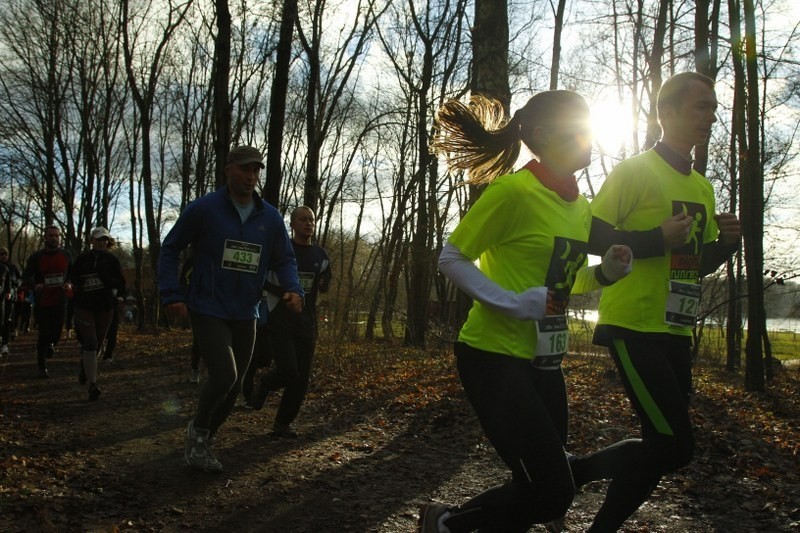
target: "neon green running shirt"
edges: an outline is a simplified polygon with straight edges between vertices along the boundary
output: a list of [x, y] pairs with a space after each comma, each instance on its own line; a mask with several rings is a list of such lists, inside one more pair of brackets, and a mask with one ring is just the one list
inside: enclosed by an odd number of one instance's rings
[[[532, 287], [546, 286], [555, 291], [554, 301], [560, 302], [565, 313], [568, 299], [578, 271], [586, 260], [591, 217], [588, 200], [580, 194], [574, 202], [565, 201], [555, 192], [547, 188], [528, 170], [524, 169], [499, 177], [489, 185], [462, 219], [449, 239], [468, 259], [479, 260], [479, 268], [486, 276], [505, 289], [520, 293]], [[459, 334], [459, 340], [478, 349], [532, 360], [537, 344], [536, 322], [515, 319], [475, 301]]]
[[679, 173], [652, 149], [618, 164], [610, 174], [591, 204], [592, 215], [624, 231], [649, 230], [660, 225], [668, 218], [679, 213], [689, 214], [696, 219], [686, 245], [667, 252], [664, 256], [641, 259], [635, 257], [631, 274], [614, 284], [603, 289], [600, 301], [598, 325], [613, 325], [640, 332], [666, 333], [690, 336], [699, 297], [699, 266], [703, 244], [714, 241], [718, 235], [718, 228], [714, 219], [715, 203], [713, 187], [705, 178], [694, 170], [688, 175]]

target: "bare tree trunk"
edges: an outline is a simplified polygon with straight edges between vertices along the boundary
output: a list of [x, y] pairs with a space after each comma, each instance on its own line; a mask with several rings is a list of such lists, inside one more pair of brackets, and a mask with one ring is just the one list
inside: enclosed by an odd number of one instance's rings
[[[430, 138], [429, 124], [431, 115], [429, 95], [433, 84], [435, 45], [438, 35], [434, 34], [420, 35], [423, 47], [421, 75], [418, 81], [418, 87], [415, 91], [417, 102], [417, 110], [415, 118], [416, 152], [417, 164], [412, 180], [416, 188], [417, 194], [408, 269], [409, 285], [407, 303], [407, 317], [404, 341], [407, 346], [424, 347], [428, 320], [428, 307], [430, 299], [432, 272], [435, 264], [433, 251], [431, 247], [431, 212], [434, 207], [435, 187], [431, 185], [431, 175], [435, 161], [429, 150]], [[412, 13], [418, 28], [423, 26], [416, 13]]]
[[[748, 294], [748, 336], [745, 348], [746, 357], [745, 386], [750, 391], [761, 391], [765, 390], [763, 351], [763, 341], [765, 334], [765, 321], [763, 275], [763, 210], [764, 206], [763, 187], [763, 176], [760, 164], [760, 128], [759, 81], [756, 62], [755, 15], [752, 0], [743, 0], [745, 30], [744, 41], [744, 56], [742, 57], [741, 40], [732, 40], [733, 53], [743, 65], [745, 79], [739, 83], [746, 86], [746, 99], [740, 103], [745, 110], [746, 128], [746, 138], [740, 139], [740, 152], [744, 158], [742, 169], [741, 219], [745, 253]], [[739, 27], [737, 18], [741, 7], [738, 0], [730, 0], [731, 25], [733, 29]]]
[[644, 149], [652, 148], [660, 138], [661, 134], [661, 129], [658, 121], [656, 105], [657, 101], [656, 96], [662, 85], [662, 66], [664, 58], [664, 42], [666, 34], [667, 18], [671, 4], [671, 0], [660, 0], [652, 46], [652, 52], [648, 60], [651, 76], [650, 82], [651, 90], [651, 95], [647, 119], [647, 131], [644, 145]]
[[508, 76], [509, 31], [508, 26], [508, 8], [506, 0], [476, 0], [474, 23], [472, 30], [473, 54], [472, 76], [470, 85], [473, 94], [479, 94], [500, 101], [508, 114], [511, 98]]
[[215, 0], [216, 12], [217, 34], [215, 38], [215, 54], [213, 114], [216, 132], [215, 145], [216, 162], [215, 167], [215, 180], [217, 188], [224, 184], [224, 169], [231, 140], [231, 107], [229, 95], [230, 50], [231, 44], [231, 16], [227, 0]]
[[316, 211], [322, 217], [321, 209], [330, 207], [320, 205], [325, 172], [322, 163], [323, 147], [331, 131], [333, 117], [338, 113], [344, 112], [350, 97], [344, 89], [356, 73], [355, 68], [366, 48], [379, 15], [375, 10], [376, 0], [365, 0], [359, 4], [350, 28], [341, 28], [340, 42], [335, 50], [324, 48], [322, 36], [331, 10], [326, 11], [326, 2], [314, 2], [311, 12], [310, 28], [305, 29], [298, 21], [297, 28], [298, 38], [303, 47], [307, 61], [306, 100], [305, 104], [306, 132], [306, 172], [303, 195], [303, 203]]
[[[745, 82], [745, 75], [741, 54], [732, 54], [732, 59], [734, 70], [734, 96], [732, 116], [732, 130], [729, 150], [730, 156], [730, 176], [731, 212], [736, 212], [740, 185], [738, 178], [740, 170], [739, 145], [746, 146], [746, 126], [744, 101], [746, 101]], [[727, 307], [726, 332], [726, 369], [730, 372], [738, 371], [741, 365], [742, 327], [742, 304], [740, 299], [733, 297], [729, 297]], [[728, 295], [736, 295], [740, 293], [742, 282], [742, 255], [741, 250], [727, 264]], [[738, 11], [734, 9], [731, 13], [732, 41], [736, 43], [741, 41], [740, 28], [740, 21]]]
[[556, 90], [558, 87], [558, 79], [560, 67], [561, 45], [561, 38], [564, 22], [564, 15], [566, 0], [558, 0], [558, 4], [554, 14], [554, 25], [553, 48], [550, 72], [550, 90]]
[[[729, 298], [727, 303], [726, 322], [725, 330], [726, 338], [726, 370], [730, 372], [736, 372], [740, 369], [741, 363], [742, 319], [742, 310], [741, 301], [737, 298]], [[726, 265], [728, 294], [733, 295], [739, 294], [740, 284], [741, 256], [738, 252]]]
[[[476, 0], [473, 30], [473, 52], [472, 65], [473, 73], [470, 85], [471, 92], [489, 97], [501, 102], [507, 115], [510, 115], [511, 96], [509, 82], [509, 67], [508, 63], [509, 43], [508, 2], [504, 0]], [[461, 290], [455, 290], [455, 299], [453, 313], [453, 325], [457, 331], [465, 321], [473, 300]], [[471, 207], [480, 195], [484, 188], [470, 185], [465, 211]]]
[[[132, 96], [140, 114], [141, 136], [141, 184], [144, 196], [145, 214], [148, 242], [148, 252], [151, 269], [154, 275], [157, 271], [161, 240], [160, 236], [159, 213], [155, 209], [151, 157], [152, 153], [151, 144], [152, 116], [159, 76], [162, 70], [167, 46], [174, 33], [183, 21], [193, 1], [187, 1], [179, 7], [174, 7], [170, 1], [167, 21], [164, 25], [161, 38], [150, 60], [149, 75], [142, 79], [137, 79], [134, 57], [134, 46], [129, 34], [129, 0], [122, 0], [121, 21], [124, 45], [123, 50], [128, 81]], [[159, 308], [154, 306], [157, 314]], [[156, 316], [153, 323], [157, 323]]]
[[[714, 78], [714, 68], [710, 63], [709, 40], [710, 36], [709, 31], [709, 20], [708, 16], [709, 0], [696, 0], [695, 5], [695, 67], [697, 72], [702, 73]], [[693, 166], [700, 174], [705, 175], [707, 171], [708, 157], [708, 144], [695, 146], [694, 155], [694, 161]]]
[[279, 204], [280, 189], [282, 181], [282, 165], [281, 160], [283, 145], [283, 136], [288, 88], [293, 32], [297, 17], [297, 0], [284, 0], [275, 68], [270, 99], [270, 112], [268, 138], [268, 147], [265, 173], [266, 177], [261, 196], [269, 203], [277, 208]]
[[137, 130], [136, 110], [134, 109], [132, 131], [126, 135], [129, 154], [128, 189], [131, 225], [131, 243], [134, 261], [134, 269], [133, 292], [138, 310], [136, 318], [138, 330], [142, 331], [145, 326], [145, 303], [142, 283], [144, 258], [143, 257], [143, 247], [140, 237], [141, 215], [140, 204], [137, 198], [141, 196], [141, 182], [136, 179], [136, 169], [138, 138]]

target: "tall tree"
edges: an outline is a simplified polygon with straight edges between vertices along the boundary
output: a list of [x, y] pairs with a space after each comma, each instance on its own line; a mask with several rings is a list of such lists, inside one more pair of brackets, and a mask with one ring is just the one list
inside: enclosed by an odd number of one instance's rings
[[[716, 64], [718, 41], [720, 1], [716, 0], [711, 1], [707, 0], [697, 0], [695, 4], [695, 65], [697, 71], [710, 77], [716, 79], [718, 68]], [[694, 156], [695, 160], [693, 166], [699, 173], [706, 175], [708, 160], [708, 145], [703, 145], [695, 148]]]
[[298, 5], [297, 0], [284, 0], [280, 27], [279, 36], [270, 101], [270, 110], [267, 149], [267, 156], [265, 173], [266, 177], [262, 191], [263, 198], [275, 207], [279, 207], [279, 197], [282, 180], [282, 171], [281, 156], [283, 148], [284, 129], [293, 36], [293, 32], [298, 12]]
[[[741, 49], [742, 38], [741, 33], [741, 19], [738, 6], [734, 9], [733, 3], [738, 4], [738, 0], [730, 1], [729, 12], [732, 44], [733, 48], [732, 59], [734, 74], [734, 90], [731, 123], [730, 148], [729, 146], [731, 195], [730, 203], [733, 213], [738, 206], [739, 173], [742, 161], [738, 146], [747, 147], [746, 126], [746, 109], [744, 103], [747, 99], [745, 86], [746, 77]], [[731, 372], [739, 370], [741, 364], [742, 320], [742, 304], [738, 298], [732, 298], [727, 306], [726, 321], [726, 369]], [[729, 294], [738, 294], [742, 283], [742, 254], [740, 249], [734, 259], [728, 261], [726, 266]]]
[[307, 156], [303, 203], [314, 209], [321, 218], [325, 207], [320, 205], [322, 186], [321, 160], [323, 156], [323, 146], [331, 130], [333, 118], [337, 116], [340, 109], [353, 94], [349, 87], [358, 72], [357, 68], [361, 62], [380, 13], [375, 10], [376, 0], [359, 0], [353, 12], [354, 16], [349, 24], [341, 28], [338, 41], [331, 47], [327, 46], [324, 37], [329, 34], [326, 30], [332, 13], [326, 0], [307, 3], [308, 9], [298, 21], [297, 28], [299, 41], [302, 45], [307, 65], [307, 83], [305, 99], [306, 141]]
[[746, 265], [748, 333], [745, 348], [746, 359], [745, 374], [745, 385], [748, 390], [763, 391], [765, 386], [762, 342], [765, 334], [765, 319], [763, 281], [763, 237], [764, 183], [761, 165], [759, 82], [757, 59], [755, 13], [753, 0], [745, 0], [740, 4], [738, 0], [729, 0], [729, 9], [734, 24], [739, 13], [743, 13], [744, 27], [744, 38], [733, 42], [733, 53], [744, 68], [737, 70], [737, 94], [745, 98], [739, 103], [744, 109], [743, 117], [746, 125], [740, 138], [739, 152], [742, 158], [741, 199], [741, 217]]
[[552, 59], [550, 69], [550, 82], [549, 86], [550, 90], [556, 90], [558, 86], [561, 56], [561, 39], [563, 31], [566, 0], [559, 0], [554, 10], [554, 25], [553, 40]]
[[[477, 95], [481, 95], [500, 101], [507, 116], [510, 115], [511, 95], [509, 76], [509, 35], [508, 2], [495, 0], [475, 0], [474, 23], [472, 27], [472, 75], [470, 81], [470, 93]], [[448, 321], [453, 330], [458, 330], [465, 321], [473, 300], [461, 290], [454, 288], [454, 305]], [[484, 187], [469, 185], [467, 201], [464, 210], [468, 209], [477, 199]], [[437, 269], [436, 280], [441, 287], [440, 298], [449, 298], [450, 291], [444, 288], [451, 284]], [[449, 305], [439, 305], [444, 311]], [[446, 317], [440, 315], [440, 320], [445, 321]], [[554, 62], [557, 53], [554, 49]], [[564, 2], [559, 1], [560, 8]], [[563, 6], [561, 11], [563, 19]]]
[[[56, 193], [59, 187], [67, 194], [70, 188], [59, 181], [68, 179], [70, 172], [61, 165], [69, 162], [60, 158], [62, 150], [67, 148], [59, 139], [65, 140], [64, 123], [67, 101], [73, 74], [71, 62], [76, 56], [69, 53], [71, 40], [67, 28], [75, 28], [67, 21], [73, 12], [67, 1], [59, 0], [52, 2], [16, 2], [0, 4], [0, 33], [3, 43], [4, 52], [0, 59], [2, 70], [0, 77], [2, 123], [8, 133], [7, 150], [15, 153], [15, 159], [28, 162], [29, 168], [27, 184], [33, 190], [42, 215], [40, 227], [58, 222], [62, 227], [68, 246], [74, 235], [74, 228], [65, 217], [74, 215], [57, 209]], [[61, 201], [72, 207], [72, 198], [66, 197]]]
[[667, 27], [667, 16], [672, 5], [671, 0], [660, 0], [653, 36], [651, 52], [647, 58], [650, 74], [649, 82], [651, 95], [647, 117], [647, 127], [644, 148], [649, 149], [660, 139], [661, 130], [658, 120], [656, 105], [657, 101], [656, 96], [662, 85], [662, 67], [664, 60], [665, 39]]
[[[155, 7], [152, 1], [148, 2], [144, 13], [138, 19], [138, 24], [135, 29], [129, 6], [130, 0], [122, 0], [120, 21], [123, 37], [123, 50], [128, 81], [132, 96], [137, 108], [140, 125], [139, 132], [141, 144], [141, 168], [140, 177], [144, 199], [145, 217], [150, 265], [153, 273], [157, 271], [161, 240], [160, 211], [155, 210], [151, 136], [153, 125], [153, 116], [159, 84], [168, 56], [168, 47], [174, 34], [185, 18], [194, 0], [188, 0], [177, 4], [171, 0], [167, 4], [167, 18], [158, 25], [158, 32], [152, 26], [154, 17], [148, 11]], [[155, 47], [151, 49], [147, 44], [147, 34], [151, 31], [158, 33], [155, 43]]]
[[434, 200], [437, 196], [435, 174], [435, 161], [430, 152], [429, 147], [432, 133], [430, 125], [434, 109], [431, 105], [431, 92], [435, 81], [447, 86], [448, 79], [437, 80], [437, 67], [446, 73], [458, 62], [458, 57], [448, 57], [446, 53], [447, 43], [460, 38], [465, 2], [457, 1], [452, 3], [445, 1], [422, 12], [415, 10], [414, 1], [409, 1], [414, 29], [422, 47], [421, 75], [414, 90], [416, 109], [414, 124], [416, 139], [417, 163], [412, 180], [416, 184], [417, 204], [410, 248], [409, 281], [409, 296], [407, 305], [406, 344], [416, 346], [424, 346], [428, 320], [428, 311], [432, 280], [431, 272], [435, 269], [435, 256], [432, 249], [432, 214], [436, 207]]
[[217, 31], [214, 42], [215, 58], [213, 76], [214, 81], [213, 104], [213, 114], [215, 129], [214, 143], [216, 159], [215, 170], [215, 179], [217, 187], [221, 186], [224, 182], [224, 170], [231, 139], [231, 108], [229, 94], [229, 76], [231, 65], [231, 15], [227, 0], [215, 0]]
[[508, 4], [506, 0], [476, 0], [474, 10], [474, 23], [472, 27], [472, 47], [473, 53], [470, 89], [473, 94], [479, 94], [500, 101], [508, 114], [511, 101], [511, 94], [509, 82], [509, 43]]

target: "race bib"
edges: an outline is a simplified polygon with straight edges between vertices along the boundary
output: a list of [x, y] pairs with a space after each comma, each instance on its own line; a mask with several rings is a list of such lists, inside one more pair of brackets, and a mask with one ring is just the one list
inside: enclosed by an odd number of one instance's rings
[[541, 368], [557, 368], [561, 363], [568, 349], [568, 339], [569, 335], [566, 315], [556, 315], [546, 317], [545, 319], [536, 321], [537, 333], [537, 346], [532, 363], [535, 366]]
[[315, 277], [314, 272], [298, 272], [298, 276], [300, 284], [305, 292], [307, 293], [311, 292], [313, 286], [314, 278]]
[[84, 292], [99, 290], [103, 289], [104, 285], [97, 274], [91, 274], [83, 278], [83, 284], [82, 288]]
[[261, 245], [226, 239], [224, 246], [222, 264], [223, 269], [238, 271], [248, 273], [256, 273], [258, 269], [262, 247]]
[[63, 285], [65, 280], [64, 273], [54, 273], [52, 274], [46, 274], [44, 277], [44, 285], [47, 287], [54, 287]]
[[670, 325], [679, 326], [687, 326], [692, 327], [695, 325], [701, 294], [701, 288], [699, 284], [693, 284], [670, 280], [665, 312], [665, 322]]

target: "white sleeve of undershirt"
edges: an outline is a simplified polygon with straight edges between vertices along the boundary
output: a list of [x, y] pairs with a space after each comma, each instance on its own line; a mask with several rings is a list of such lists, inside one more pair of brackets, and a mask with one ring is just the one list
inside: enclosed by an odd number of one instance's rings
[[456, 286], [477, 301], [510, 317], [521, 320], [537, 320], [542, 319], [546, 316], [547, 287], [532, 287], [519, 294], [503, 288], [490, 279], [468, 258], [454, 245], [448, 242], [443, 248], [438, 261], [438, 267]]

